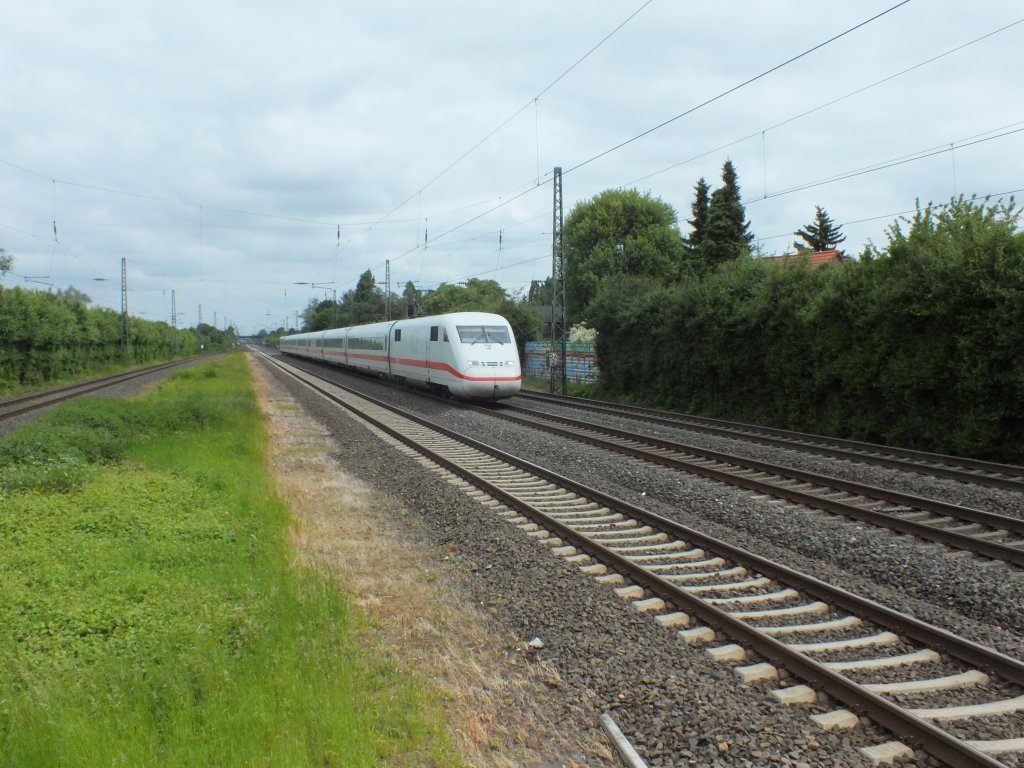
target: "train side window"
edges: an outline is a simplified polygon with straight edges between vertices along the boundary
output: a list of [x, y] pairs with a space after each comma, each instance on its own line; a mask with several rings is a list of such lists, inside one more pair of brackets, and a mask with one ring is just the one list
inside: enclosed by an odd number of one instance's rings
[[401, 329], [395, 329], [394, 334], [394, 341], [399, 342], [401, 341]]
[[449, 342], [449, 338], [446, 330], [444, 330], [443, 333], [443, 342], [447, 343]]
[[438, 341], [439, 335], [439, 326], [431, 326], [430, 333], [430, 341]]

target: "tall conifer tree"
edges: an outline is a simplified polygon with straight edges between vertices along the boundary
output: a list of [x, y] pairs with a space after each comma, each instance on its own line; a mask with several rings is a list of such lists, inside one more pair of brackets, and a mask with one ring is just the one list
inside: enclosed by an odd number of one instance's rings
[[827, 212], [821, 206], [816, 206], [816, 212], [815, 221], [804, 228], [793, 233], [804, 241], [794, 241], [794, 245], [798, 251], [805, 250], [811, 250], [816, 252], [831, 250], [844, 241], [846, 237], [842, 235], [840, 227], [836, 226]]
[[687, 242], [692, 250], [699, 249], [704, 240], [705, 230], [708, 218], [710, 186], [702, 176], [695, 186], [694, 201], [691, 206], [691, 211], [693, 218], [687, 220], [693, 230], [688, 237]]
[[707, 222], [704, 232], [704, 241], [700, 250], [706, 260], [713, 263], [719, 263], [737, 258], [749, 252], [753, 239], [741, 200], [737, 174], [731, 161], [726, 161], [723, 166], [722, 175], [723, 186], [715, 190], [710, 196]]

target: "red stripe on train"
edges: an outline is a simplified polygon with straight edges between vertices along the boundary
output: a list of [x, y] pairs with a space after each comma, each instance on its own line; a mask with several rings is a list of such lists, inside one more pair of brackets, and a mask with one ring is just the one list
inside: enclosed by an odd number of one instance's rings
[[[507, 376], [489, 376], [479, 377], [462, 374], [447, 364], [442, 362], [403, 358], [398, 358], [391, 360], [391, 365], [402, 365], [444, 372], [463, 380], [477, 382], [506, 381], [521, 381], [521, 375]], [[383, 364], [388, 363], [388, 357], [381, 355], [376, 355], [349, 353], [348, 357]], [[335, 353], [340, 358], [344, 353]]]

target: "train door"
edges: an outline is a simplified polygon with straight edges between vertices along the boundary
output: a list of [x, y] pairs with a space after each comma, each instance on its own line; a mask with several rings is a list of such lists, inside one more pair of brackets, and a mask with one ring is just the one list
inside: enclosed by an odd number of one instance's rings
[[445, 327], [440, 325], [431, 325], [426, 355], [426, 362], [428, 382], [446, 386], [450, 383], [451, 378], [446, 370], [453, 362], [447, 331]]
[[430, 325], [429, 341], [426, 346], [426, 376], [428, 384], [432, 384], [437, 377], [435, 369], [431, 363], [436, 363], [439, 351], [437, 348], [440, 336], [439, 332], [440, 326], [436, 325]]

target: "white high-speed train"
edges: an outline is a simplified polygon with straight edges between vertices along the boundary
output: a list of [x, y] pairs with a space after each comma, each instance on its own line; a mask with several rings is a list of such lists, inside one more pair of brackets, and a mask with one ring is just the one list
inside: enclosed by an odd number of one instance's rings
[[392, 321], [285, 336], [280, 339], [279, 349], [282, 353], [319, 360], [357, 370], [379, 374], [389, 379], [425, 387], [437, 391], [446, 391], [456, 398], [495, 400], [515, 396], [520, 390], [522, 373], [513, 332], [507, 320], [496, 314], [473, 312], [461, 312], [441, 315]]

